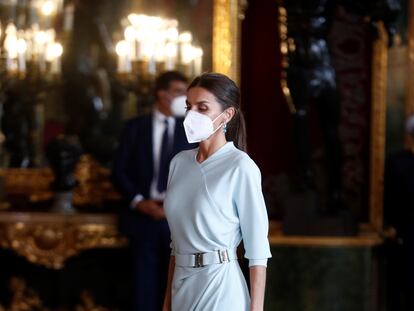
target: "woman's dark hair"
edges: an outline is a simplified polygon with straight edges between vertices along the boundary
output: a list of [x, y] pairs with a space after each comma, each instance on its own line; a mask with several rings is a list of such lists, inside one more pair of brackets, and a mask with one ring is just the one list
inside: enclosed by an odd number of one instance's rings
[[235, 114], [231, 120], [227, 125], [226, 140], [229, 141], [233, 141], [234, 145], [239, 149], [245, 151], [247, 150], [246, 141], [246, 133], [244, 116], [240, 108], [240, 92], [236, 83], [226, 76], [218, 73], [204, 73], [193, 80], [189, 86], [188, 90], [195, 87], [200, 87], [205, 89], [213, 94], [222, 107], [223, 111], [228, 108], [233, 107], [235, 110]]

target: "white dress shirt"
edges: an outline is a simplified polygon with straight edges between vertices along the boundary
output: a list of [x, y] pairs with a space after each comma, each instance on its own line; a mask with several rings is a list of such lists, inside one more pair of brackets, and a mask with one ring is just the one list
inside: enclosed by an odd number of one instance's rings
[[[173, 143], [175, 124], [176, 120], [173, 116], [168, 117], [163, 114], [157, 109], [153, 112], [152, 124], [153, 128], [153, 135], [152, 139], [153, 145], [153, 178], [151, 182], [150, 191], [150, 199], [159, 200], [163, 200], [165, 196], [165, 191], [161, 193], [157, 190], [158, 176], [159, 165], [161, 150], [162, 142], [162, 138], [164, 133], [165, 127], [165, 119], [169, 120], [168, 121], [168, 128], [169, 142]], [[134, 198], [131, 203], [131, 208], [135, 208], [138, 203], [144, 199], [142, 194], [138, 193]]]

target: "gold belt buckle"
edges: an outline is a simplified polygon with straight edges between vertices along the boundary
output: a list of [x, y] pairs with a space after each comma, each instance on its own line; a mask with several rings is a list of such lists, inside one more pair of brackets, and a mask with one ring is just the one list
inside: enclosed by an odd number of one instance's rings
[[195, 268], [204, 267], [203, 262], [203, 253], [196, 253], [194, 254], [195, 258], [195, 262], [194, 266]]
[[218, 254], [220, 263], [223, 263], [231, 261], [229, 259], [228, 250], [218, 250]]

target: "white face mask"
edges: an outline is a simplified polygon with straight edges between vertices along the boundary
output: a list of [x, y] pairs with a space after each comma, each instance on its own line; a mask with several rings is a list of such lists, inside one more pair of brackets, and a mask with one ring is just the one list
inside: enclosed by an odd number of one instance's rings
[[223, 112], [213, 120], [212, 120], [206, 115], [190, 110], [187, 114], [183, 123], [187, 139], [189, 143], [196, 143], [207, 139], [219, 129], [223, 124], [223, 123], [214, 130], [214, 122], [225, 112]]
[[186, 96], [182, 95], [184, 96], [179, 96], [174, 98], [172, 101], [170, 108], [173, 115], [177, 117], [181, 117], [185, 116], [186, 110]]

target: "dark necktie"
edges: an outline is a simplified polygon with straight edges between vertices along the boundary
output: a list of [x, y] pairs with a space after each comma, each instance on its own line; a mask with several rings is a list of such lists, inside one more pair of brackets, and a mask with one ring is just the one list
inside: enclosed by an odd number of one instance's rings
[[171, 154], [171, 145], [169, 140], [168, 129], [169, 128], [168, 119], [164, 119], [165, 129], [162, 138], [159, 166], [158, 167], [158, 173], [157, 188], [158, 192], [162, 193], [166, 190], [168, 175], [169, 165], [168, 161]]

